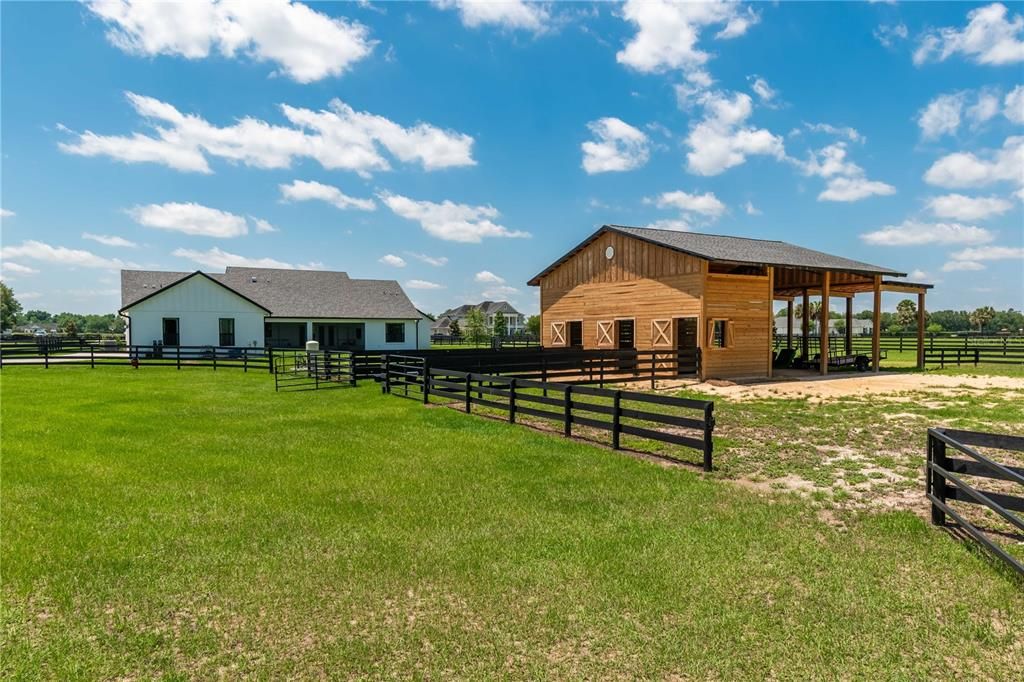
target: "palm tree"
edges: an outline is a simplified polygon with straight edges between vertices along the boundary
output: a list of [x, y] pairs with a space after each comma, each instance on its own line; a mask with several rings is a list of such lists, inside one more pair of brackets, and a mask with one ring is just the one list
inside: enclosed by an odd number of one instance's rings
[[969, 319], [972, 325], [976, 325], [978, 328], [978, 332], [983, 331], [984, 326], [988, 324], [995, 316], [995, 310], [990, 306], [986, 306], [979, 308], [970, 314]]

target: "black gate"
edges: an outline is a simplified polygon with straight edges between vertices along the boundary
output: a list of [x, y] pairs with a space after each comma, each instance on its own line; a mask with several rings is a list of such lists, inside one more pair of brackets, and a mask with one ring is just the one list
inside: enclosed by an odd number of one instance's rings
[[352, 353], [345, 351], [290, 351], [278, 350], [273, 353], [273, 370], [275, 381], [275, 391], [300, 390], [317, 390], [323, 388], [334, 388], [344, 386], [356, 386], [356, 381]]

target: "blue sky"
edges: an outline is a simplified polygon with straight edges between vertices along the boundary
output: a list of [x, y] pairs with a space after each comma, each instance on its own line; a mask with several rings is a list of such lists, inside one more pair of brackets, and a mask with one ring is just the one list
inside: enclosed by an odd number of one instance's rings
[[935, 282], [930, 308], [1024, 307], [1024, 19], [1017, 5], [948, 3], [568, 4], [477, 3], [291, 4], [283, 1], [251, 3], [2, 3], [2, 274], [26, 307], [96, 313], [117, 310], [120, 267], [219, 271], [227, 264], [266, 263], [345, 270], [354, 277], [397, 278], [420, 307], [430, 313], [484, 298], [507, 298], [529, 314], [537, 310], [537, 290], [524, 282], [603, 223], [647, 225], [783, 240], [913, 273], [913, 280]]

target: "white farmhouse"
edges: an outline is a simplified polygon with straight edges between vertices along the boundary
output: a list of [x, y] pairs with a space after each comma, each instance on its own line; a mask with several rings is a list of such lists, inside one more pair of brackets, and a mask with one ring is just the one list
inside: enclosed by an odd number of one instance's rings
[[137, 345], [302, 348], [307, 340], [318, 340], [322, 349], [353, 350], [406, 350], [430, 347], [430, 320], [414, 306], [397, 281], [353, 279], [343, 272], [227, 267], [224, 273], [123, 270], [121, 274], [122, 306], [119, 313], [127, 319], [127, 343]]

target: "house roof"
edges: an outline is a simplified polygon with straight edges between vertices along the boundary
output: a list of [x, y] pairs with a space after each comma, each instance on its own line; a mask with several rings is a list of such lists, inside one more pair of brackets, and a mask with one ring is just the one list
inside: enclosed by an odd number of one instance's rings
[[869, 275], [889, 275], [903, 277], [905, 273], [775, 240], [764, 240], [730, 236], [616, 225], [604, 225], [585, 240], [529, 281], [530, 285], [539, 285], [541, 279], [585, 246], [605, 232], [617, 232], [713, 262], [719, 262], [793, 268], [822, 271], [838, 271]]
[[[200, 273], [268, 311], [275, 317], [322, 318], [367, 318], [418, 319], [422, 317], [396, 280], [352, 279], [344, 272], [238, 267], [227, 267], [224, 273]], [[124, 270], [122, 274], [122, 311], [193, 274], [150, 271]]]
[[486, 315], [498, 313], [521, 314], [507, 301], [484, 301], [478, 304], [466, 304], [445, 311], [438, 317], [438, 321], [445, 317], [454, 318], [460, 318], [464, 317], [473, 309], [479, 309]]

